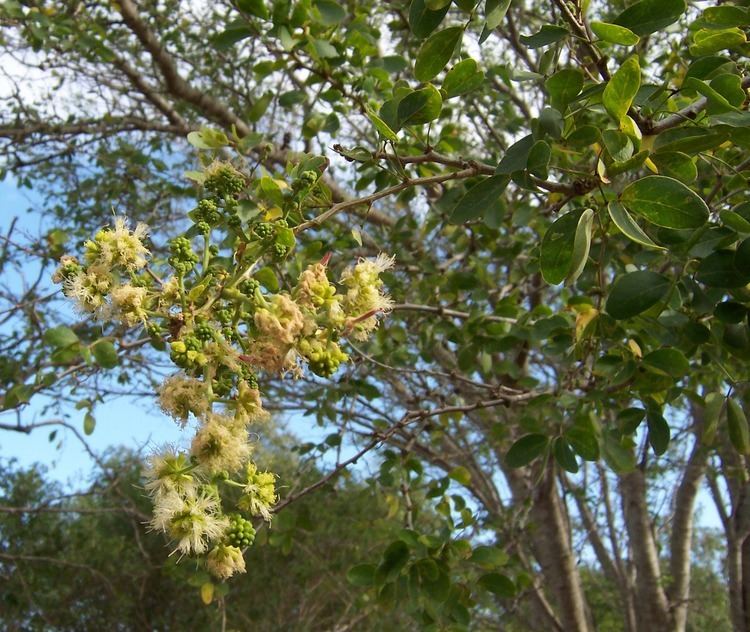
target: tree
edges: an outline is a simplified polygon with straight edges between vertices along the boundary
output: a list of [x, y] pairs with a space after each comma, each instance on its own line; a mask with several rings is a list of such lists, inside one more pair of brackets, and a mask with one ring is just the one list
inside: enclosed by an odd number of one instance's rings
[[[11, 462], [3, 465], [3, 489], [0, 498], [0, 583], [4, 600], [0, 621], [7, 630], [63, 630], [119, 628], [137, 630], [216, 629], [223, 621], [227, 629], [279, 630], [338, 629], [367, 629], [402, 628], [409, 623], [398, 613], [386, 614], [361, 601], [356, 587], [348, 584], [345, 577], [352, 558], [383, 546], [400, 524], [372, 517], [373, 493], [355, 481], [329, 488], [292, 506], [273, 532], [261, 531], [258, 544], [248, 552], [248, 566], [254, 570], [232, 585], [229, 593], [213, 608], [207, 608], [198, 597], [203, 579], [173, 557], [165, 559], [163, 538], [147, 529], [149, 505], [142, 489], [143, 458], [129, 451], [106, 459], [106, 472], [94, 471], [94, 485], [71, 498], [40, 468], [20, 469]], [[321, 473], [313, 471], [298, 472], [299, 465], [272, 447], [262, 457], [286, 475], [312, 484]], [[100, 477], [116, 471], [119, 478], [106, 486], [99, 483]], [[317, 518], [320, 511], [337, 518], [332, 521]]]
[[[16, 80], [3, 109], [4, 165], [21, 183], [42, 192], [56, 228], [30, 247], [8, 235], [2, 259], [5, 270], [36, 257], [42, 271], [34, 284], [6, 289], [5, 408], [16, 415], [31, 397], [64, 394], [52, 407], [75, 401], [91, 415], [98, 397], [112, 395], [112, 370], [132, 393], [151, 393], [164, 372], [147, 346], [178, 343], [195, 331], [191, 310], [221, 300], [234, 309], [255, 301], [299, 302], [307, 269], [326, 290], [314, 302], [316, 346], [297, 331], [286, 342], [309, 370], [296, 382], [262, 370], [257, 376], [267, 409], [298, 410], [333, 428], [329, 443], [339, 458], [326, 480], [385, 443], [377, 484], [398, 504], [406, 529], [386, 547], [377, 566], [356, 565], [352, 577], [385, 603], [404, 603], [423, 625], [466, 626], [524, 608], [530, 629], [596, 630], [587, 559], [614, 589], [624, 630], [685, 630], [691, 601], [691, 553], [696, 498], [705, 481], [719, 512], [726, 538], [729, 609], [734, 630], [747, 630], [748, 553], [745, 494], [750, 440], [745, 416], [750, 215], [744, 197], [748, 159], [745, 62], [748, 9], [743, 3], [689, 8], [683, 0], [597, 3], [431, 1], [334, 3], [326, 1], [217, 3], [207, 7], [125, 1], [115, 5], [5, 2], [6, 49], [25, 74], [37, 69], [72, 89], [63, 112]], [[153, 261], [187, 266], [178, 312], [189, 326], [141, 329], [137, 304], [119, 299], [119, 324], [63, 323], [45, 280], [56, 258], [102, 227], [111, 206], [150, 226]], [[375, 326], [374, 314], [349, 305], [340, 323], [320, 312], [354, 289], [352, 261], [384, 253], [397, 257], [392, 271], [381, 258], [377, 267], [394, 304], [368, 342], [351, 337]], [[221, 339], [241, 345], [267, 332], [251, 312], [246, 330], [211, 315], [208, 327], [231, 325]], [[222, 266], [234, 281], [251, 281], [241, 299], [210, 285]], [[440, 528], [420, 533], [413, 517], [430, 506], [444, 519]], [[237, 407], [239, 364], [218, 377]], [[88, 266], [118, 229], [93, 240]], [[22, 415], [7, 429], [29, 431], [48, 422], [25, 422]], [[57, 277], [69, 285], [81, 270], [63, 265]], [[206, 222], [220, 252], [199, 244]], [[137, 251], [123, 270], [141, 269]], [[389, 306], [375, 280], [379, 306]], [[256, 256], [263, 269], [243, 264]]]

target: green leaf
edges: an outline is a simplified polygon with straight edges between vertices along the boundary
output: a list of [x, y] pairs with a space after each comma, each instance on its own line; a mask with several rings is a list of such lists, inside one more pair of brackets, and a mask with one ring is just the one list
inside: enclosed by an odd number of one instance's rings
[[[632, 157], [634, 150], [634, 146], [630, 137], [623, 133], [615, 130], [602, 130], [602, 140], [612, 160], [617, 162], [626, 161]], [[623, 117], [623, 120], [627, 117]]]
[[64, 348], [69, 347], [78, 342], [79, 340], [78, 336], [68, 327], [62, 325], [46, 330], [43, 335], [43, 338], [46, 343], [56, 348]]
[[401, 128], [408, 125], [418, 125], [427, 123], [438, 118], [442, 108], [442, 98], [438, 90], [433, 86], [428, 84], [425, 88], [410, 93], [403, 98], [398, 105], [398, 116]]
[[697, 168], [694, 160], [688, 155], [682, 152], [672, 151], [674, 152], [659, 152], [651, 154], [650, 158], [656, 166], [660, 174], [676, 179], [686, 184], [693, 182], [697, 177]]
[[704, 419], [704, 423], [700, 438], [702, 443], [707, 446], [711, 446], [713, 444], [725, 403], [725, 398], [721, 393], [713, 392], [705, 396]]
[[474, 59], [468, 58], [459, 62], [448, 71], [442, 84], [442, 88], [446, 93], [448, 99], [469, 92], [481, 86], [484, 82], [484, 72], [478, 70], [477, 62]]
[[566, 276], [566, 284], [570, 285], [574, 283], [582, 273], [588, 259], [590, 249], [594, 216], [594, 211], [591, 209], [585, 209], [578, 221], [574, 238], [572, 255], [569, 270]]
[[265, 0], [237, 0], [236, 4], [239, 10], [262, 19], [267, 19], [270, 17]]
[[443, 8], [437, 11], [433, 11], [428, 8], [423, 0], [413, 0], [410, 6], [409, 17], [409, 24], [413, 34], [420, 39], [427, 37], [441, 23], [451, 4], [446, 4]]
[[509, 147], [504, 156], [500, 161], [495, 171], [496, 174], [504, 174], [509, 175], [517, 171], [526, 169], [529, 154], [535, 142], [532, 135], [527, 135]]
[[689, 368], [689, 363], [686, 357], [680, 350], [673, 348], [665, 348], [655, 350], [647, 354], [643, 359], [643, 364], [653, 371], [665, 375], [678, 379], [683, 377], [688, 374]]
[[577, 454], [587, 461], [597, 461], [600, 456], [600, 448], [596, 433], [593, 428], [587, 427], [577, 423], [565, 432], [565, 436], [568, 441]]
[[619, 123], [629, 110], [640, 86], [640, 77], [641, 73], [637, 54], [633, 55], [626, 60], [610, 79], [602, 95], [603, 104], [611, 116]]
[[592, 32], [600, 39], [606, 42], [626, 46], [634, 46], [640, 41], [640, 37], [629, 29], [619, 25], [595, 21], [591, 21], [590, 25]]
[[91, 348], [92, 353], [97, 363], [104, 368], [113, 368], [118, 365], [119, 361], [116, 349], [113, 343], [108, 340], [103, 339], [94, 343]]
[[572, 269], [574, 242], [580, 219], [583, 215], [582, 211], [572, 211], [560, 217], [548, 228], [542, 240], [541, 246], [540, 263], [542, 275], [545, 281], [554, 286], [564, 281]]
[[508, 561], [510, 556], [498, 547], [481, 545], [474, 548], [471, 556], [468, 561], [487, 569], [493, 569], [505, 565]]
[[732, 49], [743, 45], [748, 41], [744, 32], [738, 28], [731, 28], [722, 30], [706, 29], [701, 29], [693, 34], [693, 38], [694, 44], [689, 47], [690, 54], [696, 57], [708, 55], [726, 49]]
[[655, 243], [651, 239], [640, 227], [620, 203], [614, 201], [609, 203], [608, 210], [610, 216], [613, 222], [624, 235], [633, 241], [649, 248], [659, 249], [664, 250], [664, 248]]
[[377, 570], [377, 578], [386, 582], [395, 578], [408, 561], [410, 554], [408, 545], [401, 540], [395, 540], [388, 546], [383, 555], [383, 560]]
[[506, 14], [510, 6], [511, 0], [486, 0], [485, 9], [485, 22], [487, 31], [492, 31], [500, 25]]
[[279, 288], [279, 283], [276, 274], [271, 268], [266, 267], [260, 269], [254, 274], [254, 278], [265, 288], [270, 292], [278, 292]]
[[565, 121], [561, 113], [556, 109], [549, 107], [544, 107], [540, 113], [538, 119], [540, 130], [555, 140], [561, 138], [565, 125]]
[[257, 122], [261, 118], [268, 108], [274, 96], [272, 92], [267, 92], [256, 100], [247, 112], [246, 117], [249, 122]]
[[682, 183], [675, 179], [663, 176], [648, 176], [632, 183], [625, 188], [620, 197], [622, 204], [631, 212], [643, 217], [652, 223], [666, 228], [679, 229], [700, 228], [708, 221], [709, 210], [704, 200]]
[[91, 412], [87, 412], [84, 417], [83, 426], [83, 430], [85, 435], [91, 435], [94, 431], [96, 425], [96, 421], [94, 417]]
[[660, 30], [677, 21], [687, 8], [685, 0], [642, 0], [627, 8], [614, 20], [614, 24], [625, 27], [639, 36], [645, 36]]
[[720, 27], [737, 27], [750, 25], [750, 10], [745, 7], [726, 5], [706, 8], [702, 14], [703, 19], [708, 23]]
[[327, 26], [332, 26], [338, 24], [346, 17], [347, 13], [345, 7], [340, 3], [333, 0], [315, 0], [315, 6], [321, 17], [321, 22]]
[[515, 442], [511, 447], [506, 456], [506, 462], [509, 467], [514, 468], [518, 468], [524, 466], [542, 454], [546, 450], [548, 443], [548, 439], [545, 435], [539, 434], [527, 434]]
[[576, 473], [580, 470], [573, 450], [566, 440], [562, 436], [555, 439], [553, 451], [555, 459], [560, 466], [567, 471], [572, 473]]
[[537, 33], [529, 36], [521, 35], [519, 40], [528, 48], [533, 49], [549, 45], [563, 39], [569, 35], [569, 31], [565, 28], [560, 26], [545, 24], [541, 28]]
[[465, 487], [471, 483], [471, 475], [468, 469], [462, 466], [458, 466], [449, 472], [449, 477]]
[[232, 24], [222, 32], [212, 36], [209, 40], [215, 49], [219, 51], [225, 51], [229, 49], [236, 43], [253, 35], [253, 31], [245, 24], [241, 22]]
[[701, 261], [696, 272], [696, 280], [710, 287], [725, 288], [740, 288], [750, 282], [750, 269], [744, 263], [743, 251], [738, 262], [737, 251], [722, 249], [710, 254]]
[[717, 114], [738, 111], [737, 107], [730, 103], [728, 99], [710, 85], [701, 80], [694, 77], [688, 77], [683, 83], [683, 87], [687, 89], [695, 90], [707, 98], [711, 110], [711, 114]]
[[572, 68], [568, 68], [559, 71], [548, 78], [545, 82], [546, 91], [549, 93], [551, 106], [563, 113], [571, 101], [581, 92], [584, 82], [584, 77], [581, 70]]
[[602, 452], [606, 461], [613, 470], [619, 474], [623, 474], [633, 470], [636, 465], [636, 459], [633, 450], [622, 445], [620, 438], [612, 431], [605, 433]]
[[516, 587], [512, 580], [506, 576], [498, 573], [489, 573], [480, 577], [478, 581], [479, 585], [486, 590], [502, 598], [512, 598], [516, 592]]
[[199, 131], [195, 132], [190, 132], [187, 136], [188, 142], [199, 149], [219, 149], [228, 145], [229, 141], [225, 133], [219, 130], [215, 130], [208, 128], [203, 128]]
[[372, 564], [361, 564], [350, 568], [347, 574], [347, 579], [349, 583], [355, 586], [365, 587], [374, 585], [376, 567]]
[[509, 177], [495, 175], [484, 179], [473, 187], [461, 198], [452, 211], [448, 221], [454, 224], [460, 224], [483, 216], [484, 212], [497, 202], [509, 183]]
[[397, 134], [390, 128], [386, 122], [375, 113], [369, 106], [366, 110], [366, 114], [381, 136], [387, 140], [392, 141], [397, 141]]
[[635, 271], [620, 276], [615, 280], [606, 303], [606, 310], [614, 319], [619, 320], [630, 318], [644, 312], [664, 299], [671, 288], [671, 281], [662, 275], [651, 271]]
[[745, 455], [750, 454], [750, 431], [745, 413], [741, 406], [734, 399], [730, 398], [727, 401], [727, 416], [728, 428], [730, 440], [734, 448], [741, 454]]
[[648, 434], [648, 440], [655, 454], [658, 456], [666, 452], [670, 439], [670, 429], [668, 423], [662, 415], [656, 412], [649, 412], [647, 416]]
[[433, 11], [437, 11], [449, 5], [452, 0], [425, 0], [425, 4], [427, 8]]
[[463, 32], [463, 27], [451, 27], [433, 34], [422, 45], [417, 55], [414, 73], [418, 81], [427, 82], [432, 79], [446, 66], [462, 38]]

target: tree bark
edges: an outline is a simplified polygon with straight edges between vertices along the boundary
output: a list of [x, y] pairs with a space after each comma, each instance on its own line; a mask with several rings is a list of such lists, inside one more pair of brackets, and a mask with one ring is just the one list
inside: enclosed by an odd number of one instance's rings
[[700, 442], [699, 433], [703, 425], [702, 410], [693, 409], [693, 414], [696, 424], [696, 435], [695, 442], [683, 473], [682, 479], [675, 494], [674, 511], [670, 541], [670, 572], [672, 580], [668, 590], [668, 594], [674, 620], [674, 628], [676, 632], [684, 632], [686, 627], [690, 588], [692, 537], [693, 533], [695, 501], [707, 467], [708, 451]]
[[546, 586], [552, 595], [557, 613], [561, 623], [566, 632], [593, 632], [593, 626], [588, 615], [585, 596], [569, 538], [569, 529], [555, 479], [554, 464], [550, 463], [545, 468], [540, 481], [535, 485], [531, 485], [527, 475], [518, 470], [509, 470], [506, 474], [517, 503], [521, 504], [531, 497], [530, 522], [530, 535], [535, 556], [541, 567]]
[[635, 582], [638, 608], [636, 609], [637, 629], [641, 632], [664, 632], [674, 629], [674, 622], [670, 613], [668, 600], [662, 585], [658, 553], [653, 531], [646, 498], [646, 485], [645, 476], [642, 470], [637, 469], [620, 477], [620, 488], [623, 506], [623, 513], [637, 578]]

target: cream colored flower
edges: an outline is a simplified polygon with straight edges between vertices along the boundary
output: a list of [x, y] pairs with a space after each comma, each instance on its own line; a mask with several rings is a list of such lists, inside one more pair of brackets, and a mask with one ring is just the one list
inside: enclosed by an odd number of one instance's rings
[[256, 311], [254, 319], [262, 338], [267, 338], [288, 345], [292, 345], [297, 337], [305, 330], [305, 317], [297, 304], [288, 296], [284, 294], [275, 294], [265, 308], [261, 307]]
[[183, 373], [177, 373], [165, 379], [159, 389], [159, 403], [162, 410], [184, 426], [187, 422], [190, 413], [199, 418], [203, 417], [209, 410], [210, 406], [206, 385], [203, 381], [190, 377]]
[[236, 397], [236, 407], [235, 420], [240, 423], [246, 424], [258, 421], [265, 421], [269, 418], [269, 414], [263, 408], [259, 390], [250, 386], [246, 381], [242, 380], [238, 384], [238, 393]]
[[238, 502], [238, 507], [243, 510], [255, 516], [262, 516], [265, 520], [270, 522], [272, 516], [271, 511], [272, 506], [276, 503], [277, 499], [275, 491], [275, 478], [274, 474], [267, 472], [258, 472], [256, 465], [252, 462], [247, 465], [246, 472], [246, 482], [243, 489], [243, 493]]
[[193, 474], [194, 467], [189, 461], [186, 455], [178, 452], [173, 449], [168, 449], [159, 454], [155, 454], [148, 458], [144, 470], [144, 476], [147, 480], [145, 487], [154, 497], [162, 496], [173, 493], [184, 495], [194, 493], [197, 487], [197, 483]]
[[354, 266], [348, 267], [341, 276], [341, 282], [347, 289], [341, 305], [346, 315], [346, 326], [351, 332], [352, 337], [357, 340], [365, 340], [378, 325], [376, 314], [390, 311], [393, 305], [393, 301], [383, 290], [383, 283], [379, 275], [383, 272], [393, 267], [395, 258], [381, 253], [374, 261], [362, 259]]
[[102, 314], [108, 307], [106, 299], [113, 285], [113, 277], [100, 268], [96, 267], [90, 267], [86, 269], [82, 269], [75, 274], [63, 280], [63, 293], [68, 297], [76, 301], [80, 310], [98, 316]]
[[248, 432], [244, 424], [237, 422], [231, 418], [216, 414], [210, 414], [207, 421], [200, 428], [192, 441], [191, 452], [203, 469], [212, 474], [224, 472], [234, 472], [245, 464], [251, 453], [252, 449], [250, 445]]
[[146, 265], [149, 252], [142, 242], [148, 231], [146, 224], [139, 223], [133, 231], [128, 230], [126, 218], [116, 217], [113, 229], [103, 229], [98, 232], [93, 240], [87, 241], [85, 245], [85, 259], [91, 265], [101, 266], [110, 270], [115, 266], [119, 266], [128, 271], [134, 271], [142, 268]]
[[223, 580], [227, 579], [237, 573], [246, 573], [245, 561], [241, 550], [235, 546], [219, 544], [208, 554], [206, 561], [207, 567], [210, 573]]
[[174, 552], [179, 551], [183, 554], [202, 554], [207, 550], [210, 543], [222, 538], [229, 524], [228, 518], [221, 513], [220, 503], [216, 495], [203, 492], [193, 493], [183, 496], [174, 491], [156, 498], [151, 526], [168, 534], [177, 544]]
[[115, 287], [111, 292], [111, 316], [120, 320], [128, 326], [133, 326], [140, 322], [147, 321], [147, 315], [144, 308], [147, 295], [147, 289], [143, 287], [138, 287], [128, 284]]

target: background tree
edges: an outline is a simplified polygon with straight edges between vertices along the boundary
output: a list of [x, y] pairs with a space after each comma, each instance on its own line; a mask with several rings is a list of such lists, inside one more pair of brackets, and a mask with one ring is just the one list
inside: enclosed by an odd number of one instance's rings
[[[55, 228], [37, 241], [6, 237], [2, 268], [32, 270], [26, 285], [4, 288], [3, 371], [8, 430], [28, 431], [51, 422], [24, 421], [23, 408], [30, 397], [63, 394], [51, 407], [80, 403], [84, 409], [115, 392], [148, 393], [162, 373], [140, 333], [83, 322], [62, 330], [56, 296], [46, 293], [54, 258], [105, 223], [111, 206], [151, 225], [156, 252], [191, 207], [196, 188], [180, 174], [196, 160], [183, 137], [205, 125], [225, 130], [226, 144], [209, 131], [191, 138], [203, 150], [225, 156], [238, 151], [280, 179], [304, 152], [326, 155], [323, 196], [292, 222], [300, 253], [278, 275], [297, 274], [303, 262], [333, 251], [335, 268], [358, 256], [396, 253], [397, 265], [385, 280], [397, 304], [371, 344], [349, 350], [358, 361], [329, 380], [279, 381], [264, 375], [260, 385], [275, 407], [303, 412], [334, 431], [332, 442], [366, 451], [388, 442], [376, 484], [399, 508], [406, 529], [386, 547], [377, 566], [358, 565], [351, 575], [386, 604], [406, 605], [422, 624], [465, 626], [524, 608], [530, 629], [593, 630], [605, 625], [594, 615], [598, 573], [615, 592], [623, 630], [685, 630], [689, 616], [694, 503], [704, 483], [716, 502], [726, 539], [729, 611], [734, 630], [747, 630], [748, 554], [745, 493], [750, 442], [743, 406], [746, 394], [748, 253], [746, 65], [748, 10], [744, 3], [696, 8], [677, 1], [601, 2], [333, 2], [143, 3], [3, 3], [9, 92], [2, 105], [3, 166], [23, 184], [43, 192]], [[419, 532], [413, 516], [425, 505], [444, 518], [443, 528]], [[57, 80], [58, 99], [29, 91], [27, 79], [33, 74]], [[117, 368], [102, 333], [117, 341]]]

